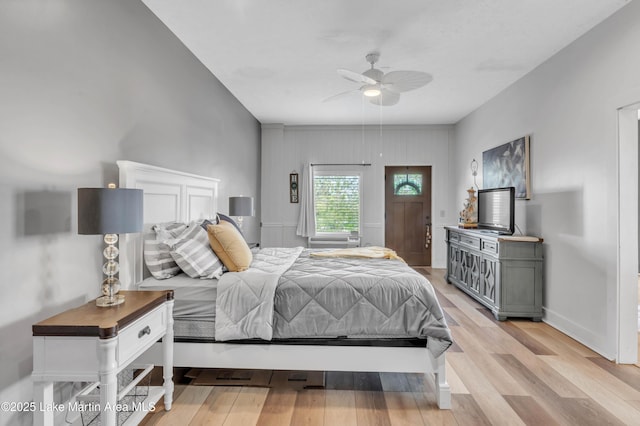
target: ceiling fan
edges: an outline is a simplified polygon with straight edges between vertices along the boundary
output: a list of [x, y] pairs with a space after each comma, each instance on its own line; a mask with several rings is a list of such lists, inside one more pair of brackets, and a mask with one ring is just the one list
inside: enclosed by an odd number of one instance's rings
[[366, 61], [370, 63], [371, 68], [362, 73], [358, 73], [347, 69], [338, 69], [337, 72], [346, 79], [363, 85], [360, 88], [338, 94], [324, 100], [326, 101], [334, 100], [344, 96], [359, 92], [367, 98], [371, 103], [382, 106], [389, 106], [397, 104], [400, 98], [400, 93], [420, 88], [432, 81], [433, 77], [428, 73], [416, 71], [393, 71], [386, 73], [374, 67], [380, 56], [378, 52], [373, 52], [366, 55]]

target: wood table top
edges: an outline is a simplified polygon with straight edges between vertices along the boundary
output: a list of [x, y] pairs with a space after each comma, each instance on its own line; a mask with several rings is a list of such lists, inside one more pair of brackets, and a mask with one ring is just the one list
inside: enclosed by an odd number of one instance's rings
[[164, 290], [160, 291], [122, 291], [118, 293], [125, 296], [125, 300], [122, 304], [110, 307], [98, 307], [94, 300], [51, 317], [32, 325], [33, 336], [84, 336], [97, 337], [104, 339], [115, 337], [120, 329], [141, 317], [166, 301], [173, 299], [173, 290]]

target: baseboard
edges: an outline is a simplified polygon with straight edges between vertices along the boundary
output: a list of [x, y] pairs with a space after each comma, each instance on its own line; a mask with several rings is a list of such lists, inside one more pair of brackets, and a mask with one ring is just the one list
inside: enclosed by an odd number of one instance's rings
[[563, 316], [555, 312], [543, 307], [543, 321], [553, 327], [587, 347], [610, 361], [616, 361], [616, 354], [603, 348], [601, 343], [603, 336], [598, 335]]

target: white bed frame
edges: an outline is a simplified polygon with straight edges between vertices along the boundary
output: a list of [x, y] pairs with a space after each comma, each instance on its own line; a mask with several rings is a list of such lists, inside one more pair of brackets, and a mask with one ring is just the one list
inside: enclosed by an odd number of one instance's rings
[[[179, 367], [284, 370], [382, 372], [425, 373], [434, 377], [437, 403], [440, 409], [451, 409], [451, 390], [446, 380], [445, 353], [436, 359], [426, 348], [415, 347], [335, 346], [257, 344], [201, 343], [176, 342], [174, 346], [174, 365]], [[120, 187], [144, 189], [144, 221], [147, 231], [151, 224], [170, 221], [188, 222], [194, 220], [214, 217], [217, 209], [219, 179], [211, 178], [128, 161], [117, 161], [120, 172]], [[120, 241], [120, 279], [124, 287], [132, 289], [146, 276], [143, 258], [143, 234], [125, 234]], [[143, 356], [146, 362], [161, 364], [162, 356], [162, 344], [157, 344]]]

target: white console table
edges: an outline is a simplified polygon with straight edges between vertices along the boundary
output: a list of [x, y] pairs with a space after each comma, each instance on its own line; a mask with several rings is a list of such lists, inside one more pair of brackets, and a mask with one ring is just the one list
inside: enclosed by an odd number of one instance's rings
[[[126, 301], [121, 305], [105, 308], [96, 306], [94, 301], [52, 317], [33, 325], [33, 373], [35, 410], [34, 415], [34, 425], [54, 426], [54, 410], [47, 407], [54, 407], [53, 394], [53, 383], [58, 381], [89, 382], [99, 382], [101, 425], [116, 426], [118, 395], [117, 374], [127, 367], [163, 336], [163, 386], [152, 388], [145, 404], [151, 406], [164, 395], [165, 410], [171, 410], [173, 390], [172, 374], [173, 364], [173, 290], [163, 291], [122, 291]], [[127, 424], [137, 424], [144, 416], [146, 412], [136, 412], [127, 420]]]

